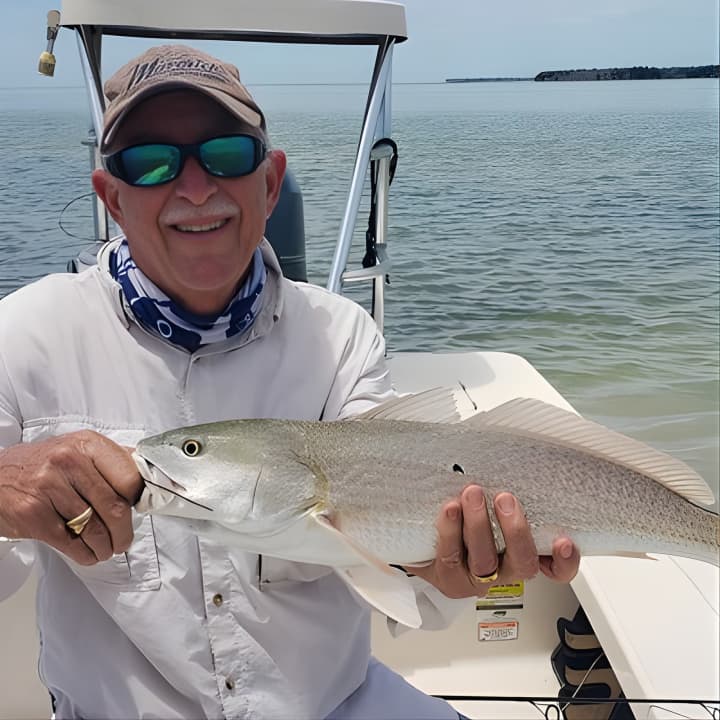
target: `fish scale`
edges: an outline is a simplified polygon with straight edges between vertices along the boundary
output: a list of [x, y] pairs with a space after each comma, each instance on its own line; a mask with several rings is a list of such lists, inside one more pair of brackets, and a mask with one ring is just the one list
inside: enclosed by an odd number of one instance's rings
[[[337, 519], [337, 526], [381, 558], [393, 553], [397, 563], [429, 560], [435, 537], [434, 524], [438, 508], [457, 494], [472, 481], [482, 485], [489, 499], [505, 489], [520, 498], [541, 553], [549, 553], [548, 537], [561, 533], [604, 536], [598, 542], [616, 542], [619, 552], [647, 551], [650, 544], [659, 551], [717, 546], [717, 516], [694, 505], [657, 482], [631, 470], [570, 448], [495, 431], [478, 432], [461, 426], [397, 421], [362, 420], [351, 423], [335, 423], [325, 426], [307, 422], [299, 429], [307, 438], [308, 451], [322, 468], [330, 486], [328, 504]], [[596, 543], [586, 541], [580, 551], [597, 552]], [[494, 522], [499, 550], [505, 546]], [[455, 463], [463, 468], [464, 474], [452, 471]], [[552, 534], [540, 532], [542, 528], [552, 528]], [[423, 558], [413, 555], [422, 547]]]

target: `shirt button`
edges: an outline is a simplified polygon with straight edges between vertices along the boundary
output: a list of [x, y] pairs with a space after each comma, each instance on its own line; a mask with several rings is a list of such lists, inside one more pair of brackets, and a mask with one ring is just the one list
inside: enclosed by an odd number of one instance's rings
[[215, 606], [219, 607], [223, 604], [224, 600], [222, 594], [218, 593], [219, 594], [215, 594], [213, 598], [213, 602]]
[[229, 690], [233, 690], [235, 686], [234, 682], [231, 678], [227, 677], [225, 681], [226, 688]]

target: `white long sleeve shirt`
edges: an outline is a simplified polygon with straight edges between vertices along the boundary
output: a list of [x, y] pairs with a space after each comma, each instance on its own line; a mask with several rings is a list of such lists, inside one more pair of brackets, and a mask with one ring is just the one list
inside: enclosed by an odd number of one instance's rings
[[[34, 559], [39, 571], [37, 612], [41, 644], [39, 667], [41, 678], [57, 702], [57, 718], [457, 718], [448, 704], [423, 695], [370, 656], [369, 611], [328, 568], [242, 553], [194, 536], [172, 519], [144, 516], [128, 552], [90, 567], [80, 566], [40, 542], [0, 543], [0, 600], [21, 586]], [[262, 243], [268, 274], [261, 311], [249, 333], [190, 353], [166, 343], [136, 324], [107, 268], [108, 246], [100, 253], [99, 266], [77, 275], [53, 275], [0, 300], [0, 448], [84, 429], [94, 429], [121, 444], [132, 447], [141, 437], [184, 425], [243, 417], [331, 420], [361, 412], [392, 395], [382, 340], [371, 318], [355, 304], [320, 288], [283, 279], [269, 244]], [[439, 594], [427, 585], [419, 606], [436, 626], [443, 612]]]

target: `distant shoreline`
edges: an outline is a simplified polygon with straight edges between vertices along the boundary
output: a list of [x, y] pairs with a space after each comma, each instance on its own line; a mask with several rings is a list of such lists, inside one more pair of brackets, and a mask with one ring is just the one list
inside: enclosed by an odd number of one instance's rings
[[638, 66], [622, 68], [601, 68], [543, 71], [532, 77], [481, 77], [445, 78], [446, 83], [502, 82], [517, 81], [590, 81], [625, 80], [720, 78], [720, 65], [702, 65], [704, 66], [667, 67], [663, 68], [644, 66]]
[[682, 79], [715, 78], [720, 77], [720, 65], [706, 65], [702, 66], [668, 67], [663, 68], [644, 66], [637, 66], [625, 68], [600, 68], [552, 71], [544, 71], [539, 73], [534, 77], [535, 81], [587, 81], [671, 79]]
[[532, 81], [536, 78], [530, 77], [489, 77], [485, 78], [446, 78], [445, 83], [457, 83], [480, 82], [509, 82]]

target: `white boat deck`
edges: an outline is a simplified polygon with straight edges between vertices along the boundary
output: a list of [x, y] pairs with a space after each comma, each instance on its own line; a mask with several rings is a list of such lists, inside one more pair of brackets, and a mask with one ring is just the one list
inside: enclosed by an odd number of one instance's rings
[[[720, 585], [718, 567], [693, 559], [657, 555], [657, 561], [610, 557], [585, 558], [573, 587], [591, 621], [627, 697], [638, 698], [714, 700], [720, 699]], [[709, 714], [696, 706], [656, 704], [635, 708], [636, 717], [668, 718], [675, 717], [709, 718]]]
[[[516, 640], [498, 641], [480, 641], [478, 624], [487, 618], [480, 615], [472, 605], [445, 631], [408, 631], [395, 639], [390, 635], [383, 616], [375, 615], [373, 627], [373, 651], [376, 656], [426, 693], [444, 695], [473, 695], [490, 697], [556, 697], [560, 686], [551, 665], [551, 654], [559, 641], [555, 620], [561, 616], [571, 619], [577, 610], [578, 602], [571, 589], [540, 576], [525, 585], [522, 610], [512, 611], [507, 617], [517, 621], [518, 636]], [[454, 701], [452, 705], [469, 717], [520, 720], [540, 717], [537, 708], [525, 702], [513, 702], [485, 699], [480, 701]]]

